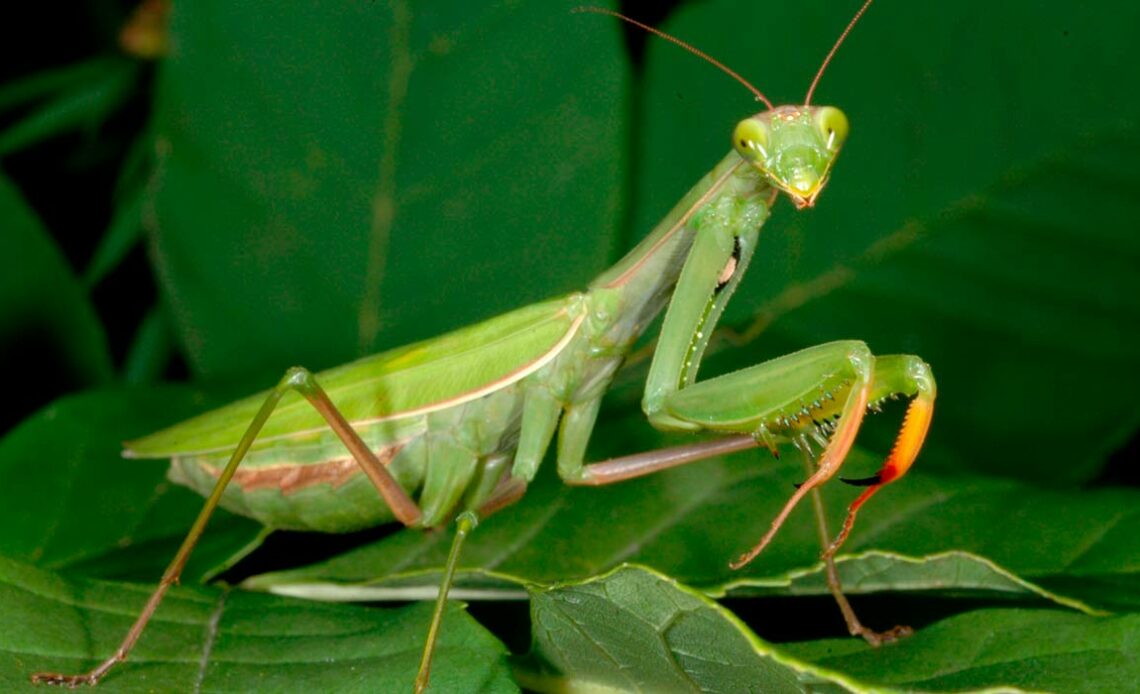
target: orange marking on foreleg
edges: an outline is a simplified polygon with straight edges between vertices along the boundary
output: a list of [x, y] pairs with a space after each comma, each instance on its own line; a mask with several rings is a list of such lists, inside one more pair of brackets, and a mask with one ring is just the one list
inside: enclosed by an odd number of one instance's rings
[[831, 478], [843, 463], [854, 441], [866, 411], [870, 384], [865, 384], [853, 392], [853, 400], [849, 400], [830, 443], [821, 456], [817, 471], [796, 490], [773, 521], [771, 526], [758, 543], [749, 551], [730, 564], [731, 569], [739, 569], [751, 562], [771, 541], [788, 516], [801, 499], [811, 490]]
[[929, 428], [933, 412], [933, 397], [921, 392], [909, 405], [894, 446], [876, 477], [877, 481], [870, 486], [858, 497], [850, 505], [842, 528], [835, 539], [821, 556], [825, 560], [833, 556], [846, 540], [853, 526], [859, 508], [884, 486], [904, 475], [914, 462], [922, 446]]
[[932, 419], [933, 409], [933, 398], [920, 393], [909, 405], [895, 444], [880, 473], [880, 481], [884, 484], [899, 478], [908, 470], [916, 458], [923, 444]]

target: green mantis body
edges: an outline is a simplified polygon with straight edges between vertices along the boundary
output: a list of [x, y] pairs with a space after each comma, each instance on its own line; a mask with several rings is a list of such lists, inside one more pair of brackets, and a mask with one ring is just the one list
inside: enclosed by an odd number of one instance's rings
[[[314, 376], [302, 368], [290, 370], [277, 387], [127, 445], [128, 456], [172, 459], [171, 476], [211, 497], [159, 587], [117, 654], [86, 676], [36, 675], [36, 680], [63, 684], [94, 683], [129, 651], [169, 585], [173, 584], [216, 503], [273, 527], [343, 532], [397, 520], [410, 527], [440, 527], [460, 516], [461, 539], [476, 519], [521, 497], [553, 442], [559, 476], [571, 485], [602, 485], [743, 448], [827, 439], [811, 476], [796, 490], [763, 538], [733, 566], [747, 564], [768, 542], [796, 504], [839, 470], [868, 408], [893, 395], [913, 398], [897, 444], [878, 475], [854, 482], [869, 487], [851, 506], [845, 526], [823, 554], [828, 561], [846, 536], [859, 506], [883, 485], [904, 474], [917, 455], [930, 420], [936, 387], [928, 365], [915, 356], [875, 357], [861, 341], [822, 344], [733, 373], [697, 382], [698, 367], [718, 320], [754, 255], [760, 230], [781, 192], [801, 208], [812, 205], [824, 186], [847, 132], [847, 118], [836, 108], [806, 105], [771, 108], [738, 124], [733, 148], [624, 259], [594, 280], [587, 290], [532, 305], [435, 339], [391, 350]], [[711, 433], [711, 440], [589, 464], [585, 453], [603, 395], [635, 341], [666, 304], [667, 310], [646, 384], [642, 409], [658, 429]], [[830, 583], [853, 631], [875, 641], [882, 638], [858, 624], [842, 596], [832, 570]], [[427, 646], [419, 686], [425, 685], [437, 620]], [[459, 545], [457, 540], [439, 603], [446, 595]]]

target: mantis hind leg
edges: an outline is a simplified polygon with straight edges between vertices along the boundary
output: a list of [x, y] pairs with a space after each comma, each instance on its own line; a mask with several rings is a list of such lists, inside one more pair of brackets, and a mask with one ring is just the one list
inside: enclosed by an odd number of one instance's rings
[[83, 684], [95, 685], [119, 662], [125, 661], [170, 587], [177, 583], [191, 553], [204, 531], [228, 484], [264, 425], [283, 396], [290, 390], [297, 390], [323, 416], [373, 483], [398, 520], [406, 525], [418, 524], [422, 515], [419, 508], [348, 423], [307, 369], [296, 367], [289, 370], [270, 393], [245, 431], [174, 558], [165, 571], [158, 585], [115, 653], [89, 672], [82, 674], [35, 673], [31, 678], [32, 682], [73, 687]]

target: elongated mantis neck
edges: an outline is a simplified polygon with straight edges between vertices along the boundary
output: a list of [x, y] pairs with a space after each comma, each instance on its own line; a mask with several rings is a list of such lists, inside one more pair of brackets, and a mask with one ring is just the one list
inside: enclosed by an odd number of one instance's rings
[[651, 232], [623, 258], [596, 278], [590, 285], [590, 291], [613, 291], [622, 295], [622, 315], [617, 329], [630, 337], [636, 337], [662, 308], [675, 286], [698, 229], [701, 214], [725, 195], [736, 197], [769, 196], [771, 189], [764, 177], [734, 152], [730, 152], [712, 170], [698, 182]]
[[665, 283], [675, 282], [680, 267], [669, 267], [668, 263], [678, 252], [683, 254], [692, 243], [691, 234], [686, 233], [690, 223], [711, 200], [724, 189], [725, 182], [734, 175], [744, 163], [734, 152], [730, 152], [703, 178], [699, 181], [649, 234], [614, 265], [597, 277], [591, 284], [591, 288], [604, 287], [616, 288], [647, 280], [652, 281], [656, 279]]

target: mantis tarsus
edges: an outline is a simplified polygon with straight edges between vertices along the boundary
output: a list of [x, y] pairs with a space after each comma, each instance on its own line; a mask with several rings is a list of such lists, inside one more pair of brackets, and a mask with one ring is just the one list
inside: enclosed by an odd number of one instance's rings
[[[218, 503], [272, 527], [343, 532], [395, 520], [409, 527], [432, 528], [456, 520], [458, 525], [415, 687], [425, 689], [441, 614], [464, 539], [482, 517], [522, 497], [557, 432], [557, 473], [570, 485], [605, 485], [733, 451], [792, 442], [805, 451], [810, 474], [785, 503], [762, 538], [730, 565], [740, 569], [764, 549], [799, 501], [837, 473], [852, 445], [866, 411], [880, 401], [897, 395], [912, 398], [895, 445], [879, 473], [867, 479], [845, 481], [867, 488], [850, 506], [842, 529], [830, 539], [815, 499], [830, 588], [851, 631], [876, 644], [905, 634], [905, 627], [879, 634], [861, 625], [845, 599], [831, 559], [845, 540], [860, 506], [884, 485], [903, 475], [917, 456], [930, 423], [936, 387], [929, 367], [915, 355], [876, 357], [858, 340], [823, 344], [732, 373], [697, 382], [699, 364], [719, 318], [753, 256], [761, 227], [781, 192], [799, 208], [811, 207], [824, 187], [849, 129], [845, 115], [834, 107], [811, 106], [811, 97], [830, 59], [872, 1], [866, 0], [824, 60], [801, 106], [777, 106], [732, 71], [687, 44], [609, 10], [583, 8], [624, 19], [698, 54], [747, 86], [768, 108], [736, 125], [732, 149], [636, 248], [581, 292], [542, 302], [431, 340], [385, 352], [314, 376], [303, 368], [290, 369], [275, 388], [126, 445], [128, 456], [172, 459], [171, 477], [209, 495], [200, 515], [119, 649], [91, 672], [79, 675], [36, 673], [32, 681], [67, 685], [94, 684], [126, 657], [182, 568]], [[651, 424], [662, 430], [715, 433], [709, 440], [586, 464], [586, 449], [605, 390], [638, 336], [667, 303], [667, 310], [648, 376], [642, 406]], [[810, 459], [810, 439], [825, 442], [818, 459]]]

